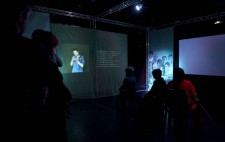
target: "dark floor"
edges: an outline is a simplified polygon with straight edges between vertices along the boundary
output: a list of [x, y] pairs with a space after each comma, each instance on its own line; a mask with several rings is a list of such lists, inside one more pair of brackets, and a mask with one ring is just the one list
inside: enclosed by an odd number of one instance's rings
[[[166, 124], [165, 127], [154, 127], [154, 129], [142, 130], [139, 128], [137, 128], [136, 117], [136, 113], [139, 107], [138, 102], [132, 102], [128, 103], [128, 109], [123, 111], [117, 108], [117, 96], [113, 97], [100, 98], [91, 100], [77, 100], [73, 101], [70, 107], [71, 115], [67, 121], [68, 142], [174, 142], [174, 137], [173, 130], [168, 128]], [[200, 137], [200, 142], [225, 142], [225, 128], [224, 123], [216, 122], [214, 121], [204, 108], [205, 107], [201, 106], [202, 111], [201, 115], [202, 121]], [[185, 142], [188, 142], [188, 136]]]

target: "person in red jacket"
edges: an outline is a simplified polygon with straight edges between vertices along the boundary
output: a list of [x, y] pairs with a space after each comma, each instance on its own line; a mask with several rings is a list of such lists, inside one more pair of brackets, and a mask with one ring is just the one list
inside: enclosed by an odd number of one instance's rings
[[174, 76], [172, 81], [168, 82], [167, 86], [168, 88], [173, 90], [174, 94], [168, 94], [171, 95], [177, 95], [172, 99], [171, 110], [172, 115], [174, 122], [174, 126], [175, 132], [179, 142], [184, 141], [186, 138], [186, 132], [189, 121], [192, 124], [188, 126], [192, 126], [191, 131], [192, 129], [191, 134], [195, 134], [190, 138], [193, 138], [193, 141], [198, 140], [199, 133], [199, 111], [197, 103], [197, 92], [195, 87], [191, 81], [187, 79], [185, 79], [185, 73], [183, 69], [181, 68], [175, 68], [174, 71]]

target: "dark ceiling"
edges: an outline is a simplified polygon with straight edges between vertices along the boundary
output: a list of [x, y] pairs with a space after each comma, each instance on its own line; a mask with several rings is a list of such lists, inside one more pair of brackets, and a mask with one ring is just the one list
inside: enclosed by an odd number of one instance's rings
[[[124, 23], [146, 27], [154, 27], [176, 23], [188, 21], [189, 22], [201, 20], [205, 20], [219, 18], [223, 18], [224, 20], [225, 14], [225, 0], [179, 0], [181, 1], [173, 0], [53, 0], [31, 0], [35, 6], [39, 6], [48, 8], [52, 8], [57, 10], [70, 12], [82, 14], [83, 18], [86, 17], [95, 17], [103, 19], [106, 19], [114, 21], [118, 21]], [[134, 5], [141, 2], [143, 6], [141, 11], [136, 12]]]

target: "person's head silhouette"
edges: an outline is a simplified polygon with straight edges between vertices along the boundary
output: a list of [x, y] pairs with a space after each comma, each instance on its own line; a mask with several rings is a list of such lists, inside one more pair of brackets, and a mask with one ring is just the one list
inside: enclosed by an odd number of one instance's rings
[[185, 73], [183, 69], [178, 67], [179, 68], [175, 68], [174, 71], [174, 80], [178, 82], [180, 82], [184, 80], [185, 78]]
[[[15, 0], [17, 1], [13, 1], [13, 4], [16, 6], [12, 8], [8, 14], [7, 12], [7, 17], [10, 17], [12, 20], [12, 22], [7, 24], [10, 28], [9, 30], [12, 30], [12, 32], [16, 32], [15, 33], [20, 35], [24, 33], [25, 29], [27, 26], [28, 19], [31, 11], [31, 7], [32, 5], [30, 0]], [[10, 7], [12, 6], [12, 2], [10, 3], [11, 2], [6, 2], [9, 8]]]
[[152, 72], [152, 76], [153, 74], [154, 79], [158, 79], [159, 78], [162, 76], [162, 71], [161, 70], [157, 68], [158, 69], [154, 69]]

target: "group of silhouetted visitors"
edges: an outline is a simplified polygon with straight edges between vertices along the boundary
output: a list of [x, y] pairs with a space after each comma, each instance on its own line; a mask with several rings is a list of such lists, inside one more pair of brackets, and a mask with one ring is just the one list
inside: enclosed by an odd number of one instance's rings
[[[141, 129], [162, 128], [168, 127], [172, 127], [174, 131], [175, 137], [176, 142], [184, 142], [187, 138], [187, 131], [189, 128], [190, 132], [190, 137], [191, 141], [199, 141], [200, 125], [200, 113], [198, 105], [197, 92], [194, 86], [190, 80], [185, 79], [185, 71], [181, 68], [174, 68], [174, 75], [173, 80], [167, 83], [165, 81], [162, 77], [162, 71], [159, 69], [153, 69], [152, 74], [155, 80], [154, 80], [152, 88], [148, 91], [143, 100], [138, 113], [138, 119], [140, 126], [141, 124]], [[166, 119], [169, 120], [166, 125]]]
[[[197, 91], [196, 91], [195, 87], [190, 80], [185, 79], [185, 73], [183, 69], [178, 67], [179, 68], [174, 68], [174, 77], [170, 82], [166, 83], [162, 76], [162, 72], [159, 68], [152, 70], [152, 75], [154, 78], [153, 86], [145, 95], [141, 103], [136, 117], [138, 126], [138, 129], [146, 130], [148, 129], [163, 128], [168, 127], [173, 128], [175, 136], [175, 140], [178, 142], [184, 142], [187, 138], [187, 129], [191, 130], [190, 131], [190, 137], [191, 141], [199, 141], [200, 125], [200, 111], [198, 105]], [[132, 98], [135, 99], [136, 90], [135, 85], [136, 81], [131, 69], [127, 68], [126, 71], [126, 76], [124, 79], [123, 84], [120, 88], [120, 99], [122, 107], [128, 107], [126, 103]]]

